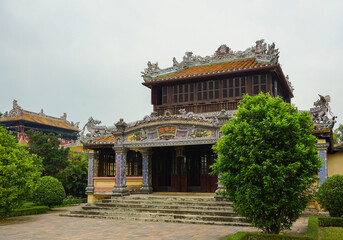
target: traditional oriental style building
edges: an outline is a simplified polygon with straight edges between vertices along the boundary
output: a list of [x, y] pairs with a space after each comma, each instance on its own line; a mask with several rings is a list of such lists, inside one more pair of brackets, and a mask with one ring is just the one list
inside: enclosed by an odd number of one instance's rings
[[[144, 80], [143, 85], [151, 89], [151, 102], [153, 106], [154, 112], [135, 122], [125, 123], [122, 119], [112, 127], [97, 126], [100, 122], [90, 118], [82, 132], [84, 147], [89, 150], [89, 171], [88, 186], [86, 190], [89, 202], [94, 202], [106, 196], [123, 196], [135, 191], [142, 193], [148, 193], [160, 191], [183, 192], [215, 192], [217, 188], [217, 177], [210, 175], [210, 166], [216, 157], [212, 150], [212, 146], [219, 140], [219, 128], [232, 117], [243, 94], [256, 95], [262, 92], [268, 92], [273, 96], [282, 96], [286, 102], [290, 102], [293, 96], [291, 84], [285, 76], [278, 61], [278, 51], [274, 44], [268, 45], [261, 40], [254, 46], [243, 51], [234, 51], [225, 45], [220, 46], [214, 54], [206, 57], [194, 56], [192, 52], [187, 52], [180, 63], [174, 58], [172, 67], [162, 69], [156, 64], [149, 63], [142, 76]], [[83, 135], [85, 128], [90, 132], [87, 137]]]
[[77, 140], [79, 130], [78, 127], [78, 123], [74, 124], [67, 121], [66, 118], [67, 116], [65, 112], [60, 118], [49, 116], [44, 113], [42, 108], [40, 113], [31, 112], [23, 109], [18, 105], [17, 100], [13, 100], [13, 108], [10, 112], [5, 114], [1, 116], [0, 121], [0, 125], [2, 125], [9, 131], [17, 132], [18, 134], [17, 138], [20, 144], [25, 144], [29, 141], [25, 133], [25, 132], [31, 129], [35, 131], [41, 131], [46, 134], [53, 133], [60, 136], [61, 145], [65, 145], [73, 143]]

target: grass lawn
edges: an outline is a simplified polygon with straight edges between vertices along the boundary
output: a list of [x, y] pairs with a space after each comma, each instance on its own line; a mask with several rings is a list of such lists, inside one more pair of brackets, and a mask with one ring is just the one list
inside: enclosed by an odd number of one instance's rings
[[321, 227], [321, 240], [334, 240], [343, 239], [343, 227]]

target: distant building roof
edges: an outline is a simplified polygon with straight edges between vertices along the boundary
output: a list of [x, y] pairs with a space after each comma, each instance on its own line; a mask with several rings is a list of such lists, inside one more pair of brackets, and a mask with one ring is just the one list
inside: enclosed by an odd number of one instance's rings
[[16, 100], [14, 100], [13, 103], [13, 109], [8, 113], [3, 114], [0, 119], [0, 123], [2, 124], [6, 124], [6, 125], [11, 122], [24, 121], [39, 124], [48, 126], [58, 128], [69, 130], [77, 132], [79, 131], [78, 127], [78, 123], [76, 124], [72, 124], [66, 120], [66, 116], [67, 117], [65, 113], [59, 118], [54, 117], [50, 116], [44, 114], [43, 109], [42, 109], [40, 113], [37, 113], [29, 111], [23, 109], [18, 105]]

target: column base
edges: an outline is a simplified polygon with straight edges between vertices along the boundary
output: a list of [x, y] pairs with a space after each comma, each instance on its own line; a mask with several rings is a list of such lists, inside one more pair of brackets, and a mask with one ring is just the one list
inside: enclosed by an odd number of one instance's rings
[[130, 192], [128, 191], [126, 186], [125, 185], [123, 186], [115, 186], [113, 190], [111, 195], [112, 197], [116, 197], [129, 196], [130, 194]]
[[143, 194], [151, 194], [153, 192], [153, 188], [151, 186], [143, 185], [141, 189], [140, 188], [140, 193]]
[[214, 198], [219, 201], [221, 201], [225, 199], [225, 190], [223, 188], [219, 188], [215, 191], [215, 195]]
[[88, 186], [87, 186], [85, 190], [86, 192], [84, 193], [88, 194], [86, 193], [90, 194], [88, 193], [94, 193], [94, 187]]

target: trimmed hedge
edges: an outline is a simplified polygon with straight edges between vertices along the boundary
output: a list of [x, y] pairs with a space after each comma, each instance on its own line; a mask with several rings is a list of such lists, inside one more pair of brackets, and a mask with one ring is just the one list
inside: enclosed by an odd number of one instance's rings
[[45, 206], [33, 206], [33, 207], [21, 209], [15, 209], [9, 213], [7, 214], [3, 213], [5, 212], [0, 212], [0, 218], [10, 217], [19, 216], [28, 215], [41, 214], [47, 212], [49, 209], [49, 207]]
[[320, 228], [321, 227], [343, 227], [343, 218], [333, 217], [320, 217], [321, 218], [318, 218]]
[[319, 231], [318, 218], [316, 217], [310, 216], [312, 217], [309, 217], [307, 233], [303, 236], [288, 235], [268, 234], [261, 233], [239, 232], [233, 235], [226, 238], [224, 239], [227, 240], [289, 240], [293, 239], [295, 240], [299, 239], [304, 240], [316, 240], [318, 239]]

